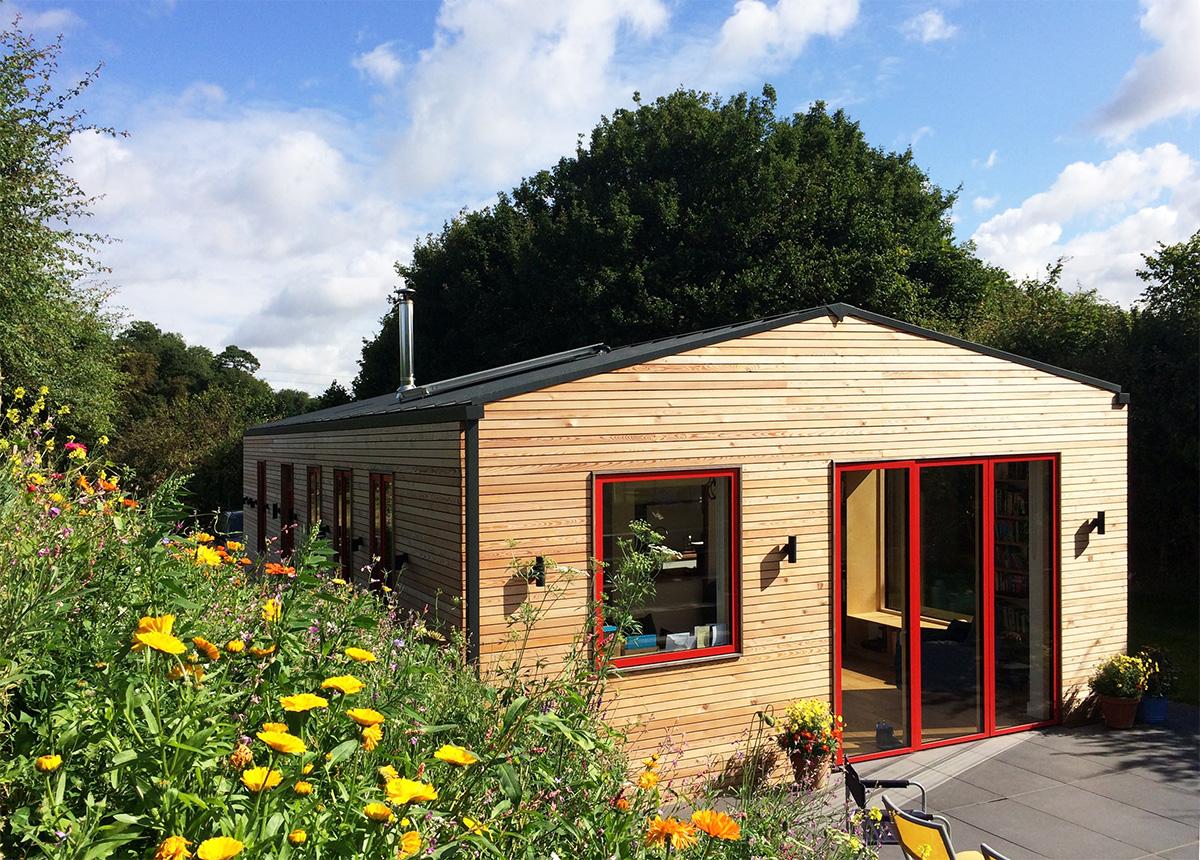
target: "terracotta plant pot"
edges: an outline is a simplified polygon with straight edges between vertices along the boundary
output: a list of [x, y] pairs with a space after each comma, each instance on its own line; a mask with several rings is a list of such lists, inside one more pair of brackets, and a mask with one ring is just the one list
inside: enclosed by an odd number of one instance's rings
[[1109, 728], [1124, 729], [1132, 728], [1140, 698], [1122, 698], [1099, 695], [1104, 724]]
[[815, 761], [811, 761], [802, 753], [791, 753], [790, 758], [796, 784], [805, 790], [812, 791], [823, 788], [831, 770], [833, 760], [829, 757]]

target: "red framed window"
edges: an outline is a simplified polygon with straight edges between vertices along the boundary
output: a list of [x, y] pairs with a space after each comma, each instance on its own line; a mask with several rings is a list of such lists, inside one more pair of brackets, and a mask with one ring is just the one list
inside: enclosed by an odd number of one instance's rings
[[737, 653], [740, 641], [739, 519], [740, 473], [737, 469], [638, 473], [594, 477], [594, 556], [601, 562], [594, 583], [596, 600], [612, 600], [620, 586], [621, 545], [634, 537], [629, 523], [642, 520], [660, 535], [671, 556], [656, 573], [654, 591], [632, 612], [636, 628], [626, 632], [615, 661], [618, 666], [634, 666]]
[[306, 491], [307, 495], [307, 513], [306, 526], [310, 529], [318, 528], [318, 524], [322, 523], [322, 475], [320, 466], [308, 466], [307, 471]]
[[370, 473], [370, 549], [372, 560], [372, 585], [386, 585], [390, 588], [394, 588], [394, 574], [392, 570], [394, 557], [393, 544], [393, 478], [392, 474]]
[[296, 519], [294, 505], [294, 470], [292, 464], [281, 464], [280, 469], [281, 491], [281, 511], [282, 517], [280, 537], [280, 552], [281, 558], [286, 558], [294, 553], [294, 535]]
[[332, 537], [337, 559], [342, 569], [342, 577], [348, 581], [352, 578], [353, 561], [352, 556], [351, 518], [352, 508], [352, 472], [348, 470], [334, 469], [334, 515]]
[[266, 461], [257, 461], [256, 466], [256, 546], [257, 552], [261, 555], [266, 552], [266, 530], [267, 510]]

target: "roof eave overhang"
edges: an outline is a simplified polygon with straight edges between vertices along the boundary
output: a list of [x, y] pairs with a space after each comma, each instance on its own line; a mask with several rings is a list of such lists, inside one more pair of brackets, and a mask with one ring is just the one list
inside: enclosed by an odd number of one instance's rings
[[243, 434], [248, 437], [322, 433], [336, 431], [455, 422], [480, 419], [485, 411], [481, 404], [471, 403], [460, 403], [422, 409], [413, 409], [313, 422], [304, 422], [292, 424], [266, 424], [250, 427]]

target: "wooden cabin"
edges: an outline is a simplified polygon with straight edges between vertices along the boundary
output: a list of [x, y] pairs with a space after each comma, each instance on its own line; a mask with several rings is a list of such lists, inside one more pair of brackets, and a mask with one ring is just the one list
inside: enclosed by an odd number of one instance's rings
[[[544, 587], [510, 575], [512, 557], [553, 559], [553, 565], [588, 572], [590, 558], [613, 562], [634, 518], [650, 522], [674, 552], [624, 646], [610, 718], [631, 726], [635, 752], [651, 751], [668, 736], [683, 744], [688, 767], [724, 760], [756, 713], [802, 697], [826, 697], [846, 719], [845, 751], [854, 758], [883, 755], [1056, 723], [1080, 705], [1092, 667], [1126, 647], [1126, 403], [1118, 386], [843, 305], [835, 305], [619, 348], [596, 345], [258, 426], [245, 436], [246, 534], [251, 548], [290, 551], [280, 525], [324, 522], [350, 578], [375, 569], [403, 601], [464, 629], [484, 666], [502, 649], [507, 617]], [[542, 656], [560, 655], [592, 620], [588, 608], [605, 588], [604, 573], [594, 571], [571, 582], [531, 640]]]

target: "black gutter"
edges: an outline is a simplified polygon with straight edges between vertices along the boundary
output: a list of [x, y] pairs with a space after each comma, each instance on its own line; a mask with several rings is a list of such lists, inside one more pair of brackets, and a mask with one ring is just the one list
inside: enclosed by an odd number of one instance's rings
[[466, 402], [441, 406], [389, 412], [379, 412], [368, 415], [291, 423], [271, 423], [253, 426], [244, 431], [244, 436], [272, 436], [289, 434], [318, 433], [333, 431], [475, 420], [483, 414], [482, 407]]
[[464, 535], [465, 569], [466, 659], [479, 670], [480, 610], [480, 559], [479, 462], [479, 425], [478, 416], [466, 420], [464, 427], [464, 478], [465, 512]]

